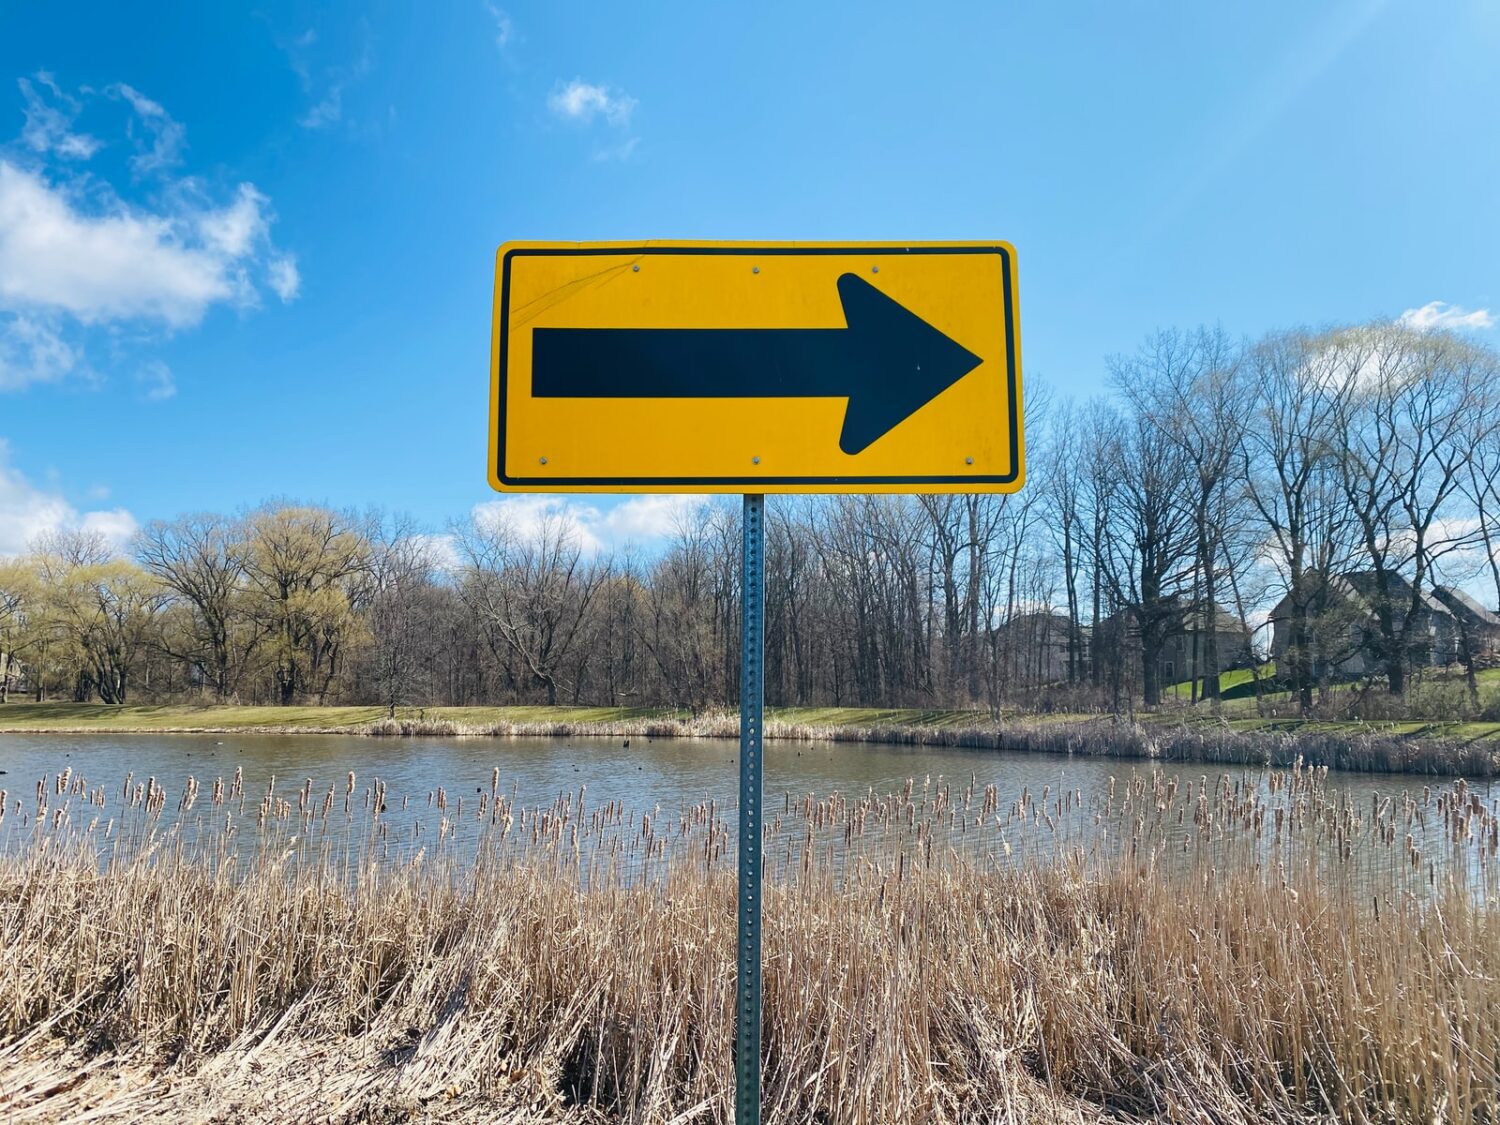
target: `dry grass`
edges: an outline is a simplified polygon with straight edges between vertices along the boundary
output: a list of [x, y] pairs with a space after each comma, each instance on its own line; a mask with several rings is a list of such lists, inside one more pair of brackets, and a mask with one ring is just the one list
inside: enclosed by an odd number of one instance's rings
[[[769, 711], [765, 731], [767, 739], [817, 742], [884, 743], [1055, 753], [1124, 759], [1288, 767], [1296, 760], [1343, 770], [1477, 778], [1500, 776], [1500, 724], [1448, 723], [1278, 722], [1256, 719], [1205, 718], [1166, 710], [1138, 722], [1112, 716], [1010, 716], [996, 721], [977, 711], [849, 708], [789, 708]], [[0, 709], [0, 731], [69, 733], [338, 734], [408, 737], [630, 737], [736, 739], [740, 727], [737, 713], [711, 712], [692, 717], [627, 708], [543, 707], [433, 708], [389, 719], [378, 708], [146, 707], [11, 703]]]
[[[1155, 1120], [1189, 1122], [1490, 1122], [1500, 1119], [1500, 817], [1464, 784], [1355, 806], [1318, 769], [1183, 779], [1153, 771], [1101, 791], [1018, 795], [931, 781], [888, 795], [787, 797], [767, 830], [765, 1120], [819, 1123]], [[22, 800], [0, 797], [0, 949], [0, 1116], [7, 1120], [727, 1122], [731, 1118], [734, 897], [729, 825], [716, 804], [639, 815], [571, 793], [547, 808], [522, 808], [499, 784], [463, 802], [441, 791], [400, 800], [379, 782], [251, 794], [239, 775], [169, 795], [153, 780], [107, 789], [65, 772]]]
[[[1500, 741], [1414, 737], [1360, 724], [1282, 730], [1235, 727], [1226, 722], [1134, 722], [1115, 718], [1031, 720], [1015, 719], [986, 724], [856, 723], [814, 724], [772, 718], [765, 721], [765, 739], [816, 742], [873, 743], [1049, 753], [1107, 758], [1287, 767], [1298, 761], [1343, 770], [1480, 778], [1500, 776]], [[738, 714], [715, 713], [693, 718], [640, 718], [608, 722], [555, 720], [470, 723], [452, 719], [382, 719], [361, 728], [361, 733], [378, 736], [492, 737], [622, 737], [735, 739], [739, 734]]]

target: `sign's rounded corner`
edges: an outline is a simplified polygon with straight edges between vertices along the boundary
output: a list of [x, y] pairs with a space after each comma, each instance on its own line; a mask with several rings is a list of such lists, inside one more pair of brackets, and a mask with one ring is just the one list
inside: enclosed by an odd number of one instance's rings
[[508, 240], [498, 247], [496, 253], [496, 264], [497, 274], [505, 270], [511, 256], [525, 249], [527, 245], [524, 241]]
[[516, 482], [504, 474], [503, 470], [493, 459], [488, 466], [488, 482], [493, 491], [504, 492], [513, 491]]

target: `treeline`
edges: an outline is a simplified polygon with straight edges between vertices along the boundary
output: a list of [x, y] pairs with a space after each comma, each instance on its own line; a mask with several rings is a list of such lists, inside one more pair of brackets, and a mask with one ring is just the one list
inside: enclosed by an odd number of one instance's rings
[[[1373, 576], [1373, 622], [1361, 639], [1390, 694], [1405, 693], [1419, 643], [1420, 602], [1438, 581], [1500, 592], [1495, 513], [1500, 507], [1500, 366], [1493, 351], [1459, 335], [1377, 324], [1235, 342], [1217, 329], [1157, 332], [1135, 354], [1110, 361], [1113, 394], [1083, 403], [1052, 403], [1033, 389], [1027, 408], [1029, 485], [1015, 496], [773, 498], [768, 507], [766, 695], [777, 704], [1119, 706], [1161, 701], [1164, 650], [1192, 636], [1193, 695], [1218, 696], [1220, 669], [1270, 647], [1264, 625], [1233, 653], [1222, 652], [1225, 619], [1256, 621], [1279, 602], [1288, 643], [1279, 676], [1306, 708], [1333, 673], [1330, 655], [1350, 634], [1331, 594], [1336, 577], [1353, 569]], [[589, 551], [563, 508], [520, 522], [500, 503], [437, 535], [400, 520], [282, 502], [235, 515], [199, 514], [148, 524], [123, 554], [82, 532], [47, 535], [25, 556], [0, 563], [0, 692], [113, 703], [165, 700], [406, 705], [535, 702], [707, 707], [733, 701], [738, 685], [739, 503], [687, 507], [664, 548], [652, 554]]]

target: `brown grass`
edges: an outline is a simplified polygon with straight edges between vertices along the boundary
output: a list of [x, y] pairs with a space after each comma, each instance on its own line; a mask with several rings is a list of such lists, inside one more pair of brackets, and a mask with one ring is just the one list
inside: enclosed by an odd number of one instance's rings
[[[1500, 741], [1493, 724], [1427, 723], [1303, 722], [1217, 717], [1167, 709], [1136, 722], [1124, 717], [1073, 715], [1008, 715], [996, 720], [979, 711], [801, 707], [770, 710], [764, 730], [768, 739], [816, 742], [879, 743], [1052, 753], [1162, 762], [1289, 766], [1296, 760], [1347, 770], [1477, 778], [1500, 776]], [[391, 719], [372, 707], [242, 707], [130, 706], [10, 703], [0, 709], [0, 733], [339, 734], [405, 737], [493, 737], [738, 738], [739, 720], [736, 713], [656, 714], [644, 709], [572, 707], [494, 707], [411, 709]]]
[[[1021, 793], [913, 781], [897, 794], [785, 798], [767, 831], [765, 1101], [767, 1122], [1181, 1121], [1495, 1122], [1500, 1114], [1500, 823], [1494, 806], [1461, 784], [1355, 805], [1317, 769], [1255, 775], [1130, 777], [1100, 793]], [[251, 793], [240, 776], [168, 795], [153, 779], [105, 789], [67, 772], [21, 800], [1, 796], [0, 953], [0, 1117], [11, 1120], [727, 1122], [731, 1118], [734, 895], [729, 825], [716, 804], [639, 815], [571, 793], [547, 808], [523, 809], [499, 785], [463, 802], [442, 791], [402, 802], [379, 782]]]
[[[1500, 741], [1416, 737], [1373, 727], [1365, 729], [1307, 727], [1292, 731], [1235, 728], [1226, 722], [1137, 722], [1109, 717], [1092, 719], [1042, 720], [1012, 719], [986, 725], [898, 723], [854, 724], [812, 724], [768, 719], [764, 725], [765, 739], [818, 742], [873, 743], [1049, 753], [1133, 760], [1288, 767], [1297, 761], [1341, 770], [1480, 778], [1500, 776]], [[381, 719], [358, 730], [374, 736], [495, 737], [620, 737], [737, 739], [740, 721], [737, 714], [713, 713], [694, 718], [643, 718], [610, 722], [540, 721], [470, 724], [451, 719]]]

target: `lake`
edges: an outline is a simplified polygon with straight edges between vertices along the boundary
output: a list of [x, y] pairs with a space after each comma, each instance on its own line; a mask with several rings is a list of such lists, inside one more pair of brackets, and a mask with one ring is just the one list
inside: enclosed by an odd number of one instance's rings
[[[302, 840], [351, 841], [397, 859], [421, 851], [469, 855], [502, 810], [515, 839], [561, 842], [569, 831], [576, 852], [580, 828], [593, 855], [608, 854], [629, 870], [642, 871], [669, 852], [732, 862], [738, 783], [738, 745], [733, 741], [599, 738], [388, 738], [311, 735], [37, 735], [0, 735], [0, 788], [8, 792], [0, 843], [12, 848], [34, 835], [39, 818], [47, 829], [104, 827], [136, 835], [180, 820], [195, 832], [271, 826]], [[1175, 764], [1168, 768], [1114, 759], [870, 744], [771, 742], [765, 746], [765, 808], [771, 873], [791, 871], [810, 849], [826, 850], [836, 867], [852, 856], [949, 846], [984, 862], [1011, 863], [1030, 857], [1146, 851], [1167, 861], [1190, 848], [1267, 857], [1283, 841], [1326, 845], [1347, 877], [1419, 857], [1416, 871], [1486, 864], [1496, 823], [1496, 782], [1480, 782], [1444, 798], [1444, 782], [1410, 777]], [[1455, 840], [1452, 819], [1460, 801], [1470, 808], [1462, 840]], [[231, 792], [237, 770], [243, 789]]]

